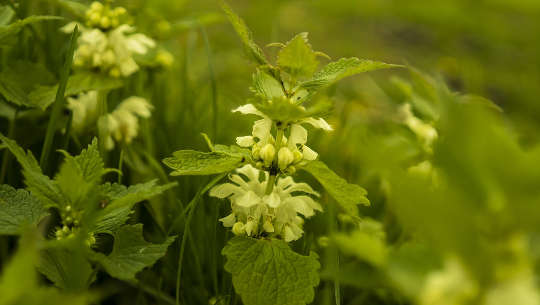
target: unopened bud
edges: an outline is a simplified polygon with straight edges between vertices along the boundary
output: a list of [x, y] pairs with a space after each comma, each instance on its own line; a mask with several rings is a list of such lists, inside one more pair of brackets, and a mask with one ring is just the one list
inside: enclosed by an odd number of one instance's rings
[[274, 158], [275, 154], [275, 149], [273, 145], [271, 144], [266, 144], [260, 151], [260, 156], [266, 166], [270, 166]]
[[294, 163], [298, 163], [299, 162], [303, 159], [303, 155], [300, 151], [296, 150], [295, 150], [293, 154], [294, 156]]
[[294, 156], [293, 154], [288, 147], [283, 147], [279, 150], [278, 155], [278, 165], [281, 170], [285, 170], [294, 160]]
[[241, 222], [237, 222], [233, 225], [232, 230], [232, 232], [236, 235], [243, 235], [245, 232], [245, 225]]
[[106, 28], [110, 27], [111, 24], [110, 19], [108, 16], [103, 16], [100, 20], [100, 25], [102, 28]]

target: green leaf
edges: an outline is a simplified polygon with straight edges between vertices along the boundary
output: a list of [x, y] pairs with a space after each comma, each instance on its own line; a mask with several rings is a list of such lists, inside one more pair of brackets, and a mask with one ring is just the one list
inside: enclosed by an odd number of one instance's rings
[[301, 255], [291, 250], [286, 242], [274, 239], [266, 240], [260, 240], [244, 237], [235, 237], [225, 246], [222, 252], [227, 258], [225, 269], [232, 274], [232, 280], [236, 291], [242, 298], [244, 304], [249, 305], [302, 305], [312, 302], [314, 297], [314, 287], [319, 284], [318, 270], [320, 266], [317, 254], [313, 252], [308, 256]]
[[26, 225], [37, 225], [41, 219], [48, 215], [46, 210], [38, 199], [33, 196], [27, 191], [23, 189], [17, 190], [8, 185], [0, 185], [0, 234], [13, 235], [21, 234]]
[[316, 178], [326, 190], [337, 202], [344, 211], [349, 215], [358, 216], [357, 204], [362, 204], [367, 206], [371, 205], [367, 197], [367, 191], [361, 187], [355, 184], [350, 184], [330, 169], [321, 161], [313, 161], [301, 168], [308, 172]]
[[362, 220], [358, 228], [349, 234], [343, 233], [338, 233], [331, 236], [332, 240], [343, 253], [354, 256], [359, 259], [370, 263], [376, 266], [381, 266], [385, 264], [388, 254], [388, 250], [385, 241], [385, 234], [382, 228], [382, 224], [373, 220]]
[[370, 71], [398, 67], [402, 66], [368, 60], [360, 59], [354, 57], [352, 58], [344, 58], [337, 60], [339, 61], [331, 62], [319, 71], [314, 74], [312, 79], [305, 81], [300, 84], [300, 87], [303, 88], [314, 91], [326, 86], [330, 85], [346, 77]]
[[266, 100], [270, 100], [276, 98], [284, 96], [283, 90], [279, 82], [274, 78], [268, 74], [258, 69], [253, 75], [253, 84], [252, 91], [258, 96]]
[[255, 104], [256, 108], [274, 121], [289, 122], [293, 122], [312, 117], [322, 117], [329, 113], [332, 107], [332, 104], [326, 100], [321, 100], [317, 103], [306, 109], [305, 107], [298, 103], [294, 103], [289, 99], [283, 96], [269, 100], [262, 100]]
[[69, 11], [73, 14], [79, 17], [85, 17], [85, 13], [88, 9], [88, 6], [82, 3], [76, 1], [64, 0], [56, 0], [57, 3], [62, 7]]
[[[114, 89], [122, 86], [122, 80], [117, 78], [110, 77], [101, 74], [89, 72], [81, 72], [71, 76], [68, 79], [64, 96], [69, 96], [92, 90], [105, 90]], [[29, 94], [28, 98], [30, 104], [39, 106], [40, 108], [45, 109], [55, 101], [56, 94], [58, 89], [58, 85], [53, 86], [39, 86]]]
[[260, 65], [268, 65], [269, 63], [260, 47], [253, 40], [251, 32], [245, 23], [232, 9], [226, 2], [221, 0], [220, 3], [222, 8], [230, 22], [233, 26], [241, 40], [249, 57], [253, 60]]
[[33, 107], [39, 106], [31, 103], [28, 97], [28, 92], [32, 91], [36, 85], [49, 83], [53, 80], [53, 76], [43, 65], [36, 63], [21, 61], [18, 61], [11, 63], [0, 72], [0, 94], [2, 94], [6, 100], [18, 106]]
[[143, 237], [142, 232], [143, 227], [141, 223], [136, 225], [128, 225], [121, 227], [118, 231], [114, 233], [114, 243], [112, 252], [107, 256], [100, 253], [96, 253], [96, 257], [99, 262], [111, 276], [123, 280], [134, 280], [137, 273], [146, 267], [152, 266], [158, 259], [164, 256], [169, 245], [175, 240], [175, 236], [167, 238], [165, 242], [161, 244], [154, 244], [146, 242]]
[[58, 203], [66, 201], [57, 184], [57, 183], [42, 173], [40, 166], [30, 151], [26, 153], [24, 151], [15, 141], [6, 137], [0, 133], [0, 139], [16, 158], [23, 169], [23, 175], [25, 179], [25, 183], [29, 191], [43, 203], [45, 207], [53, 207], [58, 206]]
[[239, 154], [233, 154], [225, 152], [221, 152], [217, 151], [213, 152], [202, 152], [190, 150], [181, 150], [173, 153], [173, 157], [165, 158], [162, 162], [175, 171], [171, 172], [171, 176], [188, 175], [208, 175], [228, 172], [241, 166], [246, 161], [245, 157]]
[[0, 26], [5, 26], [9, 24], [9, 23], [15, 15], [15, 11], [10, 7], [8, 5], [4, 5], [0, 7]]
[[72, 204], [80, 206], [88, 197], [89, 192], [96, 187], [105, 171], [103, 161], [99, 154], [98, 146], [98, 142], [95, 137], [87, 149], [84, 149], [78, 156], [74, 157], [64, 151], [65, 158], [55, 179], [59, 187]]
[[109, 183], [102, 185], [100, 191], [105, 197], [104, 201], [105, 207], [98, 209], [94, 215], [89, 216], [89, 221], [92, 225], [89, 231], [93, 233], [110, 233], [114, 231], [124, 224], [128, 220], [131, 210], [136, 203], [149, 199], [154, 196], [158, 195], [171, 188], [177, 185], [176, 183], [171, 183], [163, 185], [156, 185], [158, 180], [153, 180], [148, 182], [127, 187], [116, 183], [112, 184]]
[[60, 248], [50, 248], [41, 252], [40, 259], [37, 269], [43, 274], [59, 288], [71, 291], [84, 291], [91, 283], [93, 281], [94, 275], [92, 267], [83, 253]]
[[30, 16], [30, 17], [20, 20], [14, 22], [8, 25], [0, 26], [0, 45], [4, 45], [9, 43], [8, 39], [12, 36], [17, 34], [25, 26], [34, 23], [43, 21], [52, 20], [58, 20], [62, 19], [61, 17], [51, 16]]
[[291, 40], [279, 51], [277, 61], [278, 66], [284, 71], [291, 75], [293, 79], [297, 79], [300, 77], [304, 77], [311, 76], [315, 71], [319, 63], [316, 53], [313, 51], [311, 46], [308, 41], [308, 33], [304, 32], [297, 35]]

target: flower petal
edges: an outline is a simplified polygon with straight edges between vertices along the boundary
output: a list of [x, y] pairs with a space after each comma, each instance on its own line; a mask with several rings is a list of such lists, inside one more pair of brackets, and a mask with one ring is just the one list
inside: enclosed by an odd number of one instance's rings
[[244, 207], [250, 207], [255, 205], [259, 203], [261, 199], [253, 191], [249, 190], [244, 194], [242, 196], [238, 197], [235, 203], [239, 206]]
[[227, 216], [219, 219], [223, 224], [224, 227], [231, 227], [235, 224], [236, 220], [234, 213], [232, 213]]
[[252, 136], [243, 136], [241, 137], [237, 137], [236, 140], [237, 145], [241, 146], [242, 147], [249, 147], [255, 144], [255, 141], [254, 141]]
[[238, 107], [231, 111], [234, 112], [239, 112], [243, 114], [253, 114], [266, 118], [266, 116], [261, 112], [252, 104], [247, 104]]
[[272, 120], [268, 119], [269, 118], [265, 118], [260, 120], [255, 121], [253, 126], [252, 135], [260, 140], [260, 141], [263, 145], [267, 143], [271, 135]]
[[318, 155], [319, 154], [308, 147], [309, 146], [304, 145], [302, 148], [303, 159], [305, 160], [312, 161], [316, 159]]
[[289, 147], [292, 150], [297, 149], [296, 144], [305, 144], [307, 141], [307, 130], [299, 124], [292, 124], [290, 134], [288, 141]]
[[215, 197], [222, 199], [236, 193], [241, 193], [245, 192], [238, 187], [230, 183], [225, 183], [216, 186], [211, 189], [209, 193], [210, 196]]
[[281, 203], [280, 196], [276, 193], [278, 192], [272, 192], [271, 194], [264, 197], [263, 200], [269, 207], [273, 208], [277, 208], [280, 204]]
[[301, 121], [302, 123], [306, 123], [310, 124], [315, 127], [318, 128], [328, 131], [332, 131], [334, 129], [322, 118], [320, 118], [316, 119], [311, 117]]

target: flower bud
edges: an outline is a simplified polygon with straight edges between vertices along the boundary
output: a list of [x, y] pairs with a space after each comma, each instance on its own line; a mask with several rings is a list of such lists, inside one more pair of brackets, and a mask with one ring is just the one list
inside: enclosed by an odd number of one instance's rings
[[294, 160], [294, 156], [293, 154], [288, 147], [283, 147], [279, 150], [278, 155], [278, 165], [281, 170], [285, 170]]
[[273, 145], [271, 144], [266, 144], [260, 151], [260, 156], [266, 166], [270, 166], [271, 165], [275, 155], [275, 149]]
[[236, 235], [243, 235], [245, 232], [245, 225], [241, 222], [237, 222], [233, 225], [232, 230], [232, 232]]
[[296, 150], [295, 150], [293, 154], [294, 156], [294, 163], [298, 163], [299, 162], [303, 159], [303, 155], [300, 151]]
[[260, 149], [258, 145], [254, 145], [252, 149], [252, 156], [254, 160], [256, 160], [260, 159]]
[[246, 223], [245, 227], [245, 231], [248, 236], [256, 235], [258, 227], [258, 225], [256, 221], [254, 220], [250, 220]]
[[101, 17], [100, 13], [96, 12], [92, 12], [94, 13], [91, 13], [89, 19], [88, 19], [91, 24], [96, 24], [100, 22]]
[[274, 227], [271, 221], [271, 218], [267, 218], [263, 225], [263, 228], [265, 232], [271, 233], [275, 231]]
[[106, 28], [110, 27], [111, 24], [110, 19], [108, 16], [103, 16], [100, 20], [100, 25], [102, 28]]

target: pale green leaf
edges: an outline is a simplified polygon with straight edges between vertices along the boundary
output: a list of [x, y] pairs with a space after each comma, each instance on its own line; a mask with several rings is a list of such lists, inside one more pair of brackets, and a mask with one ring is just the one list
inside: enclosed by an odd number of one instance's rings
[[58, 206], [58, 203], [66, 201], [57, 184], [57, 183], [42, 173], [40, 166], [30, 151], [27, 153], [13, 140], [6, 137], [0, 133], [0, 139], [16, 158], [23, 169], [23, 175], [25, 179], [25, 183], [29, 191], [43, 203], [45, 207], [51, 207]]
[[310, 90], [317, 90], [323, 87], [327, 86], [344, 78], [350, 76], [370, 71], [397, 67], [401, 67], [398, 65], [389, 64], [369, 60], [359, 59], [354, 57], [352, 58], [343, 58], [330, 63], [314, 74], [310, 80], [305, 81], [300, 84], [300, 87]]
[[175, 171], [171, 172], [171, 176], [188, 175], [208, 175], [221, 173], [231, 171], [239, 167], [246, 161], [245, 157], [239, 154], [233, 154], [225, 152], [221, 152], [217, 151], [213, 152], [202, 152], [190, 150], [181, 150], [173, 153], [173, 157], [164, 158], [163, 163]]
[[297, 79], [300, 77], [304, 77], [311, 76], [315, 71], [319, 63], [316, 53], [313, 51], [311, 46], [308, 41], [308, 33], [304, 32], [297, 35], [292, 39], [279, 51], [277, 61], [278, 66], [284, 71], [291, 75], [293, 79]]
[[276, 98], [284, 96], [284, 93], [282, 87], [278, 81], [274, 78], [268, 74], [258, 69], [253, 75], [253, 85], [252, 89], [255, 94], [266, 100], [270, 100]]
[[232, 274], [232, 280], [236, 291], [242, 298], [245, 305], [302, 305], [312, 302], [314, 297], [314, 287], [319, 284], [318, 270], [320, 266], [317, 255], [313, 252], [308, 256], [301, 255], [291, 250], [286, 242], [274, 239], [266, 240], [260, 240], [244, 237], [236, 237], [231, 239], [222, 252], [228, 258], [224, 268]]
[[343, 253], [354, 256], [359, 259], [370, 263], [376, 266], [382, 266], [386, 261], [388, 254], [388, 250], [385, 241], [385, 234], [382, 227], [382, 224], [373, 220], [362, 220], [357, 229], [348, 234], [344, 233], [337, 233], [331, 236], [332, 240]]
[[144, 240], [142, 233], [143, 224], [127, 225], [120, 228], [114, 233], [114, 239], [113, 250], [108, 256], [100, 253], [96, 253], [96, 257], [99, 262], [110, 275], [121, 280], [134, 280], [136, 274], [145, 268], [151, 266], [160, 258], [164, 256], [169, 245], [173, 242], [176, 237], [168, 237], [165, 242], [160, 244], [153, 244]]
[[232, 9], [228, 4], [221, 0], [221, 6], [230, 22], [233, 26], [236, 32], [244, 45], [245, 49], [249, 56], [253, 60], [260, 65], [265, 65], [269, 64], [263, 52], [259, 46], [253, 40], [251, 32], [245, 23]]
[[176, 183], [171, 183], [163, 185], [157, 185], [157, 180], [153, 180], [148, 182], [127, 187], [119, 184], [111, 184], [109, 183], [102, 185], [100, 191], [104, 197], [103, 203], [104, 207], [97, 210], [95, 214], [91, 216], [90, 222], [92, 226], [89, 231], [93, 233], [111, 233], [124, 224], [128, 219], [131, 213], [131, 210], [136, 203], [152, 198], [177, 185]]
[[320, 100], [308, 108], [298, 103], [291, 103], [290, 99], [282, 96], [271, 100], [264, 99], [255, 104], [256, 108], [274, 121], [287, 122], [294, 122], [311, 117], [321, 117], [327, 115], [330, 111], [333, 105], [327, 100]]
[[2, 5], [0, 8], [0, 26], [6, 26], [12, 19], [15, 15], [15, 11], [10, 7], [7, 5]]
[[350, 184], [330, 169], [321, 161], [313, 161], [301, 168], [308, 172], [316, 178], [326, 190], [337, 202], [340, 206], [348, 215], [358, 216], [357, 204], [369, 205], [370, 203], [367, 197], [367, 191], [361, 187], [355, 184]]
[[57, 3], [62, 7], [69, 11], [73, 14], [79, 17], [85, 17], [85, 13], [88, 9], [88, 6], [82, 3], [77, 1], [63, 0], [56, 0]]
[[[105, 90], [114, 89], [122, 86], [122, 80], [117, 78], [110, 77], [100, 74], [88, 72], [81, 72], [69, 77], [64, 95], [69, 96], [92, 90]], [[53, 86], [39, 86], [29, 94], [28, 98], [30, 104], [39, 106], [43, 109], [45, 109], [55, 101], [56, 94], [58, 89], [58, 85]]]
[[8, 185], [0, 185], [0, 234], [13, 235], [21, 234], [23, 229], [28, 225], [37, 225], [42, 218], [48, 215], [46, 210], [38, 199], [33, 196], [27, 191], [23, 189], [17, 190]]

